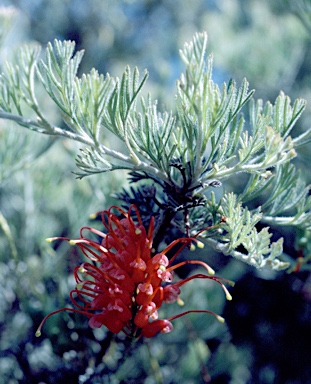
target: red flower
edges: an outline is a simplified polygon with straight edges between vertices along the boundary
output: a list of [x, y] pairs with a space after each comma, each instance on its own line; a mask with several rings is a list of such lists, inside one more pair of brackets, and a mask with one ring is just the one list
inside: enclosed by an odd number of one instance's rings
[[[172, 320], [191, 312], [204, 312], [213, 314], [220, 322], [223, 318], [207, 310], [194, 310], [185, 312], [165, 320], [158, 319], [158, 310], [164, 302], [169, 304], [174, 302], [178, 299], [180, 292], [180, 287], [189, 281], [197, 278], [214, 280], [222, 286], [228, 299], [231, 300], [231, 296], [223, 284], [224, 279], [212, 276], [214, 272], [206, 263], [196, 260], [184, 261], [176, 265], [172, 265], [177, 256], [186, 245], [193, 241], [199, 242], [194, 238], [181, 238], [174, 241], [162, 251], [153, 255], [152, 243], [154, 227], [154, 219], [152, 218], [147, 233], [144, 227], [137, 207], [132, 205], [127, 212], [118, 207], [112, 207], [108, 210], [103, 212], [103, 224], [107, 230], [107, 234], [90, 227], [83, 227], [80, 232], [80, 239], [72, 240], [65, 238], [51, 238], [46, 241], [58, 239], [68, 240], [71, 245], [78, 245], [84, 254], [91, 261], [83, 263], [75, 269], [74, 274], [77, 285], [70, 293], [71, 300], [76, 308], [62, 308], [47, 315], [41, 323], [35, 335], [40, 336], [41, 327], [48, 317], [65, 310], [85, 314], [89, 319], [89, 326], [96, 329], [104, 325], [115, 334], [123, 331], [128, 337], [151, 337], [160, 332], [167, 333], [173, 329]], [[210, 275], [197, 274], [173, 284], [173, 271], [184, 264], [199, 264], [206, 268]], [[165, 254], [178, 243], [182, 244], [178, 252], [169, 260]], [[84, 236], [85, 231], [91, 232], [99, 237], [101, 241], [94, 241]], [[114, 209], [121, 213], [121, 220], [111, 211]], [[136, 223], [131, 216], [134, 209], [137, 217]]]

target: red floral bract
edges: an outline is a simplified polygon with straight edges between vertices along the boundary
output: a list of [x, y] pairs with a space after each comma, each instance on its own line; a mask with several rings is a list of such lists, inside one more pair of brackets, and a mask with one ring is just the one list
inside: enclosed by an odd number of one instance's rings
[[[71, 300], [76, 308], [63, 308], [53, 312], [46, 316], [38, 328], [37, 336], [41, 335], [41, 328], [46, 319], [50, 316], [65, 310], [81, 313], [88, 317], [90, 327], [98, 328], [103, 325], [116, 334], [122, 331], [129, 337], [152, 337], [159, 332], [168, 333], [173, 329], [172, 320], [191, 312], [204, 312], [213, 314], [220, 322], [223, 318], [208, 310], [195, 310], [184, 312], [168, 319], [158, 319], [158, 310], [164, 302], [169, 304], [174, 302], [178, 299], [180, 292], [180, 287], [189, 281], [197, 278], [214, 280], [222, 286], [228, 299], [232, 298], [222, 282], [224, 279], [212, 276], [214, 272], [206, 263], [196, 260], [184, 261], [178, 264], [172, 265], [180, 251], [188, 244], [193, 241], [198, 241], [194, 238], [181, 238], [174, 241], [161, 252], [153, 254], [152, 243], [154, 227], [154, 221], [152, 217], [147, 233], [144, 227], [137, 207], [133, 204], [127, 212], [120, 208], [114, 206], [102, 213], [103, 223], [107, 231], [107, 234], [90, 227], [83, 227], [80, 232], [80, 238], [76, 240], [71, 240], [67, 238], [51, 238], [46, 241], [52, 241], [58, 239], [66, 240], [73, 245], [78, 245], [84, 254], [90, 261], [83, 263], [75, 269], [74, 274], [77, 285], [70, 293]], [[210, 275], [197, 274], [173, 284], [173, 270], [185, 264], [199, 264], [206, 268]], [[169, 260], [165, 254], [178, 243], [182, 244], [177, 253]], [[86, 230], [98, 236], [101, 240], [96, 242], [84, 236]], [[117, 211], [120, 217], [113, 213], [113, 209]], [[136, 221], [131, 215], [135, 211]]]

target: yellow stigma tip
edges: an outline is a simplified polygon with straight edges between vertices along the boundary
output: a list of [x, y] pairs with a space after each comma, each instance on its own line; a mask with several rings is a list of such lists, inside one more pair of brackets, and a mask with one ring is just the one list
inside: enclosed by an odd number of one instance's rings
[[137, 235], [141, 234], [143, 232], [138, 228], [136, 228], [135, 233]]
[[190, 246], [190, 251], [195, 251], [196, 248], [194, 244], [192, 242]]
[[231, 294], [227, 293], [226, 295], [226, 299], [230, 301], [232, 300], [232, 298]]
[[90, 214], [89, 218], [92, 220], [94, 220], [97, 216], [97, 214], [95, 213], [91, 213], [93, 214]]
[[53, 238], [46, 238], [45, 241], [49, 243], [53, 241]]
[[69, 240], [69, 244], [71, 245], [75, 245], [76, 244], [76, 240]]
[[215, 271], [210, 267], [209, 266], [208, 273], [211, 275], [215, 275]]
[[184, 302], [181, 298], [177, 298], [177, 304], [180, 306], [184, 306]]
[[226, 320], [222, 317], [218, 315], [216, 317], [219, 322], [224, 323], [225, 321]]
[[204, 243], [200, 241], [197, 241], [197, 247], [201, 249], [205, 248], [204, 247]]
[[36, 337], [40, 337], [41, 335], [41, 331], [39, 330], [37, 330], [35, 334]]

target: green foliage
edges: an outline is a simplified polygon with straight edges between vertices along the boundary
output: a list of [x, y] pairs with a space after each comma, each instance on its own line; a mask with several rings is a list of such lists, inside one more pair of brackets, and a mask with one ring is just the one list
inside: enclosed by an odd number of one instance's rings
[[286, 0], [286, 1], [293, 12], [297, 14], [297, 15], [302, 21], [308, 30], [311, 31], [311, 4], [309, 0], [298, 0], [294, 2], [292, 2], [288, 0]]
[[[212, 80], [212, 56], [206, 61], [207, 34], [195, 34], [192, 41], [184, 46], [181, 55], [187, 69], [177, 83], [177, 116], [169, 112], [159, 113], [149, 94], [147, 101], [142, 95], [139, 107], [136, 102], [148, 77], [147, 72], [141, 79], [137, 68], [132, 72], [128, 66], [121, 79], [101, 75], [94, 69], [78, 78], [77, 71], [84, 52], [74, 53], [74, 43], [55, 41], [53, 46], [49, 43], [44, 60], [38, 62], [39, 48], [26, 47], [20, 51], [17, 64], [7, 64], [5, 73], [1, 77], [0, 116], [14, 121], [25, 127], [45, 134], [62, 136], [89, 145], [77, 156], [77, 164], [82, 172], [77, 173], [79, 177], [119, 169], [129, 169], [140, 178], [154, 180], [165, 195], [172, 218], [180, 209], [186, 212], [202, 205], [198, 218], [201, 227], [215, 225], [220, 227], [218, 234], [211, 239], [212, 235], [208, 234], [209, 242], [216, 249], [236, 257], [258, 267], [269, 266], [274, 269], [284, 269], [287, 265], [276, 258], [282, 254], [282, 240], [270, 244], [271, 235], [266, 227], [259, 232], [256, 227], [260, 220], [275, 224], [290, 224], [309, 228], [311, 219], [309, 188], [305, 186], [291, 162], [296, 155], [295, 147], [311, 141], [311, 130], [292, 140], [290, 133], [305, 107], [305, 100], [297, 99], [292, 106], [289, 98], [281, 92], [274, 105], [268, 102], [264, 105], [261, 100], [256, 102], [251, 99], [254, 91], [248, 91], [248, 83], [245, 79], [239, 88], [233, 80], [219, 88]], [[203, 204], [203, 193], [242, 172], [248, 174], [248, 180], [241, 195], [225, 194], [218, 204], [218, 214], [210, 210], [210, 204]], [[65, 124], [64, 128], [56, 127], [45, 118], [35, 95], [35, 73], [48, 94], [56, 105]], [[241, 206], [266, 191], [270, 193], [261, 208], [250, 209]], [[113, 148], [108, 137], [109, 130], [125, 144], [127, 155]], [[249, 122], [247, 125], [241, 109], [249, 103]], [[35, 112], [36, 118], [28, 117], [25, 105]], [[237, 248], [242, 245], [245, 253], [238, 252]], [[287, 211], [295, 215], [283, 217]]]
[[[237, 202], [236, 196], [231, 193], [224, 196], [222, 206], [226, 220], [224, 226], [224, 239], [227, 240], [227, 244], [219, 245], [219, 250], [226, 254], [232, 254], [237, 258], [259, 268], [267, 266], [273, 269], [279, 269], [286, 268], [288, 264], [275, 259], [282, 254], [282, 249], [283, 239], [280, 239], [270, 245], [271, 234], [268, 232], [268, 228], [263, 228], [259, 233], [255, 225], [261, 220], [262, 216], [259, 208], [251, 213], [247, 208], [243, 208], [240, 202]], [[242, 245], [247, 253], [242, 253], [234, 250]]]
[[7, 122], [6, 125], [2, 124], [0, 126], [0, 182], [3, 182], [7, 179], [11, 178], [15, 172], [26, 169], [39, 157], [43, 154], [52, 146], [53, 142], [52, 140], [47, 140], [38, 136], [31, 132], [22, 131], [13, 126], [11, 122]]

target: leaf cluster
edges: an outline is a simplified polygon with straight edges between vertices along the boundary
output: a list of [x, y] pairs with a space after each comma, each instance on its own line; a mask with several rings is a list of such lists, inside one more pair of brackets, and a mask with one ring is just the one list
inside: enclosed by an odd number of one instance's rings
[[[75, 52], [75, 43], [68, 41], [62, 42], [57, 40], [46, 47], [45, 58], [40, 59], [40, 48], [28, 46], [20, 50], [17, 63], [8, 63], [0, 79], [0, 117], [14, 121], [25, 127], [45, 134], [73, 139], [87, 146], [77, 155], [78, 177], [119, 169], [128, 169], [136, 181], [149, 179], [165, 197], [165, 204], [161, 204], [155, 191], [154, 198], [159, 208], [165, 211], [162, 227], [167, 226], [181, 210], [184, 214], [184, 222], [186, 233], [193, 223], [202, 227], [212, 225], [222, 228], [217, 235], [206, 239], [225, 254], [230, 254], [259, 267], [269, 265], [273, 268], [283, 268], [284, 264], [275, 260], [281, 253], [281, 241], [270, 244], [270, 235], [267, 228], [257, 231], [256, 227], [260, 221], [281, 225], [286, 224], [297, 225], [309, 229], [311, 220], [309, 189], [300, 178], [292, 162], [297, 148], [311, 141], [311, 129], [293, 139], [290, 134], [305, 107], [305, 100], [297, 99], [292, 106], [290, 99], [281, 92], [274, 103], [252, 100], [253, 92], [245, 78], [239, 87], [233, 79], [219, 87], [212, 79], [212, 55], [206, 59], [207, 35], [202, 33], [195, 35], [192, 41], [186, 44], [180, 53], [186, 67], [177, 84], [176, 112], [159, 112], [157, 102], [152, 100], [151, 95], [143, 98], [142, 91], [148, 76], [146, 71], [142, 77], [137, 69], [126, 68], [121, 79], [109, 75], [103, 76], [94, 69], [79, 77], [78, 70], [83, 55], [82, 51]], [[63, 122], [63, 127], [55, 126], [46, 118], [36, 95], [36, 82], [39, 82], [59, 112]], [[225, 193], [217, 202], [209, 192], [213, 187], [224, 185], [238, 174], [246, 175], [246, 183], [240, 194]], [[253, 204], [259, 196], [266, 196], [262, 207], [248, 208], [242, 204]], [[111, 132], [124, 146], [125, 150], [121, 152], [111, 139]], [[249, 108], [247, 121], [241, 110], [248, 104]], [[239, 246], [244, 246], [244, 254], [237, 251]]]

